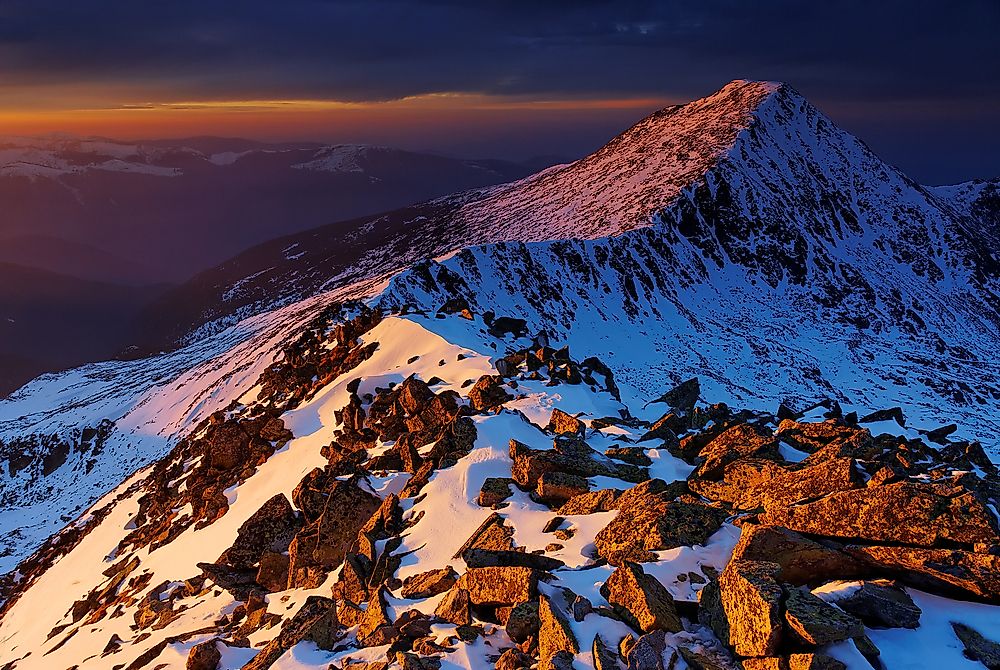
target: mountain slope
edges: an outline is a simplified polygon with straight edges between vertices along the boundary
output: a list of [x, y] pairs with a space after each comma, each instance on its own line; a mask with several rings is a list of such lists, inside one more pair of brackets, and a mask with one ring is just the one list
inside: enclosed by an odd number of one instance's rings
[[[785, 85], [740, 81], [705, 99], [648, 117], [591, 157], [505, 186], [472, 191], [351, 224], [352, 234], [330, 227], [265, 245], [203, 276], [171, 300], [188, 296], [190, 325], [213, 319], [176, 351], [123, 366], [101, 365], [37, 380], [0, 406], [8, 566], [38, 547], [60, 514], [69, 519], [96, 503], [6, 578], [0, 661], [19, 667], [181, 666], [196, 642], [214, 648], [224, 668], [311, 667], [390, 660], [412, 670], [444, 662], [472, 669], [486, 665], [511, 642], [496, 624], [509, 600], [484, 601], [470, 612], [484, 627], [474, 634], [437, 620], [404, 647], [431, 661], [394, 656], [403, 624], [434, 612], [443, 597], [409, 598], [395, 581], [450, 566], [462, 572], [491, 557], [465, 554], [462, 545], [492, 513], [476, 501], [488, 478], [527, 478], [498, 512], [523, 554], [502, 561], [537, 561], [553, 578], [530, 588], [553, 600], [567, 587], [608, 616], [583, 611], [572, 625], [580, 668], [597, 662], [587, 651], [598, 629], [614, 649], [630, 623], [597, 587], [611, 577], [605, 530], [625, 509], [593, 508], [543, 532], [567, 491], [622, 489], [647, 476], [680, 486], [640, 500], [667, 514], [680, 499], [686, 516], [667, 527], [715, 529], [645, 546], [637, 557], [682, 605], [685, 631], [662, 645], [728, 655], [734, 646], [693, 621], [695, 592], [727, 564], [739, 534], [733, 488], [780, 472], [794, 478], [828, 458], [846, 469], [774, 487], [805, 492], [807, 504], [900, 483], [944, 488], [930, 507], [902, 504], [848, 528], [841, 513], [801, 532], [827, 537], [876, 565], [864, 576], [904, 576], [924, 614], [919, 629], [901, 638], [866, 627], [888, 665], [916, 663], [927, 639], [942, 647], [941, 667], [966, 664], [947, 617], [995, 638], [995, 607], [942, 600], [959, 595], [995, 603], [995, 469], [974, 439], [995, 453], [1000, 390], [997, 378], [998, 270], [983, 224], [942, 193], [923, 188], [881, 161]], [[739, 445], [756, 445], [747, 471], [705, 465], [721, 428], [736, 425]], [[269, 560], [285, 582], [261, 572], [264, 551], [237, 558], [262, 525], [249, 520], [272, 499], [278, 528]], [[308, 619], [332, 592], [366, 609], [340, 604], [341, 627]], [[847, 636], [818, 648], [854, 668], [867, 663]], [[965, 501], [968, 525], [922, 518], [923, 510], [950, 508], [953, 498]], [[769, 413], [784, 401], [780, 415], [833, 420], [830, 424], [788, 426]], [[537, 488], [549, 461], [570, 478]], [[567, 426], [588, 441], [546, 447]], [[702, 380], [660, 398], [663, 391], [695, 374]], [[845, 490], [809, 492], [808, 487], [833, 480]], [[743, 413], [697, 401], [699, 397], [750, 409]], [[956, 561], [947, 580], [933, 569]], [[581, 415], [582, 427], [552, 409]]]

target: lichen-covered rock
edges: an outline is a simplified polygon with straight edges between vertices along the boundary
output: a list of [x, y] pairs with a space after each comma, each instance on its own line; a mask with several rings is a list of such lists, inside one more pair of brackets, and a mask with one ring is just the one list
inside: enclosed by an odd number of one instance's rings
[[1000, 604], [1000, 556], [954, 549], [931, 549], [915, 547], [868, 545], [849, 545], [844, 550], [879, 570], [893, 575], [902, 581], [918, 588], [948, 595], [962, 595]]
[[853, 638], [864, 634], [864, 627], [861, 621], [819, 598], [806, 589], [799, 587], [786, 588], [785, 609], [785, 618], [789, 630], [793, 637], [805, 644], [817, 647]]
[[529, 656], [516, 648], [511, 648], [505, 650], [496, 661], [495, 666], [495, 670], [520, 670], [530, 668], [533, 663], [533, 659]]
[[952, 628], [964, 647], [964, 653], [968, 658], [978, 661], [991, 670], [1000, 670], [1000, 644], [986, 638], [976, 630], [964, 624], [957, 622], [951, 622]]
[[540, 554], [509, 550], [497, 550], [477, 548], [470, 548], [462, 553], [462, 557], [469, 568], [495, 567], [526, 567], [544, 571], [551, 571], [564, 566], [563, 561]]
[[586, 427], [583, 421], [557, 408], [553, 408], [549, 422], [546, 426], [546, 430], [554, 432], [558, 434], [577, 435], [581, 436], [585, 433]]
[[872, 568], [838, 548], [821, 543], [779, 526], [767, 526], [751, 524], [743, 524], [740, 539], [733, 551], [732, 560], [770, 561], [780, 565], [780, 571], [776, 578], [782, 582], [798, 585], [823, 582], [838, 579], [847, 579], [869, 575]]
[[502, 378], [498, 376], [484, 375], [468, 390], [468, 397], [473, 410], [484, 411], [503, 404], [513, 397], [504, 389]]
[[491, 477], [486, 479], [481, 487], [477, 502], [481, 507], [493, 507], [500, 504], [512, 496], [511, 486], [514, 482], [512, 478]]
[[599, 632], [594, 638], [591, 649], [594, 667], [594, 670], [618, 670], [618, 664], [617, 659], [613, 651], [607, 645]]
[[493, 606], [512, 605], [531, 600], [537, 595], [538, 576], [535, 570], [525, 567], [483, 567], [481, 568], [471, 568], [459, 578], [456, 587], [468, 591], [470, 602], [475, 605], [489, 605]]
[[839, 420], [832, 420], [816, 423], [802, 422], [786, 419], [781, 421], [775, 433], [782, 441], [801, 451], [812, 454], [823, 451], [823, 457], [846, 456], [861, 459], [868, 459], [875, 455], [871, 433], [867, 429], [850, 426]]
[[619, 615], [636, 630], [645, 633], [658, 629], [674, 633], [683, 629], [672, 598], [664, 586], [651, 575], [647, 575], [639, 565], [627, 561], [615, 570], [608, 578], [600, 589], [601, 594]]
[[692, 499], [673, 499], [676, 488], [657, 480], [640, 486], [641, 492], [626, 491], [617, 502], [620, 512], [610, 523], [595, 536], [595, 546], [599, 555], [615, 565], [628, 561], [641, 562], [655, 559], [654, 551], [703, 544], [718, 529], [728, 516], [726, 511]]
[[408, 577], [403, 581], [403, 585], [400, 593], [403, 598], [412, 599], [419, 599], [434, 596], [449, 590], [458, 581], [458, 574], [449, 566], [441, 569], [429, 571]]
[[286, 554], [271, 552], [265, 552], [260, 559], [256, 578], [256, 582], [271, 593], [282, 591], [288, 588], [289, 558]]
[[921, 611], [904, 589], [891, 582], [881, 580], [863, 582], [846, 596], [836, 600], [836, 604], [843, 610], [861, 619], [866, 626], [873, 628], [918, 628]]
[[550, 471], [542, 474], [539, 478], [536, 492], [539, 500], [552, 506], [559, 506], [576, 496], [588, 493], [590, 488], [590, 484], [587, 478], [558, 471]]
[[301, 525], [285, 494], [279, 493], [268, 500], [239, 527], [237, 537], [232, 546], [223, 553], [216, 562], [239, 568], [249, 568], [256, 565], [266, 551], [281, 553], [285, 551]]
[[451, 588], [439, 604], [435, 610], [435, 615], [441, 619], [459, 626], [471, 624], [470, 603], [470, 596], [467, 590], [455, 586]]
[[564, 613], [552, 603], [551, 599], [543, 595], [539, 597], [539, 630], [538, 637], [540, 666], [551, 662], [552, 657], [558, 652], [579, 653], [579, 645]]
[[823, 653], [793, 653], [788, 658], [788, 670], [846, 670], [847, 666], [841, 661]]
[[617, 508], [617, 502], [622, 492], [616, 489], [602, 489], [573, 496], [558, 509], [559, 515], [583, 515], [609, 511]]
[[711, 627], [722, 642], [740, 656], [749, 657], [775, 656], [782, 641], [783, 625], [783, 595], [781, 587], [775, 578], [780, 571], [778, 564], [758, 561], [734, 561], [729, 563], [718, 579], [712, 581], [701, 590], [699, 597], [699, 621]]
[[539, 601], [534, 601], [516, 604], [511, 610], [505, 624], [505, 629], [509, 637], [516, 642], [523, 642], [533, 636], [537, 636], [540, 624], [539, 619]]
[[726, 465], [742, 458], [762, 458], [772, 460], [780, 460], [777, 441], [768, 428], [752, 424], [742, 423], [727, 429], [706, 445], [699, 453], [699, 458], [703, 460], [694, 473], [696, 477], [706, 479], [721, 479]]
[[222, 656], [218, 648], [218, 640], [214, 639], [197, 644], [191, 648], [186, 661], [186, 670], [217, 670], [219, 664]]
[[761, 522], [815, 535], [862, 539], [871, 542], [899, 543], [913, 546], [934, 547], [944, 544], [973, 546], [977, 543], [995, 544], [998, 540], [996, 516], [975, 493], [964, 488], [945, 485], [905, 481], [876, 487], [841, 491], [816, 500], [785, 507], [769, 508], [761, 518]]
[[331, 638], [331, 631], [338, 627], [335, 603], [329, 599], [316, 596], [310, 596], [296, 614], [283, 623], [280, 633], [264, 646], [253, 659], [243, 666], [243, 670], [267, 670], [289, 649], [304, 640], [322, 641], [321, 648], [330, 649], [328, 643]]

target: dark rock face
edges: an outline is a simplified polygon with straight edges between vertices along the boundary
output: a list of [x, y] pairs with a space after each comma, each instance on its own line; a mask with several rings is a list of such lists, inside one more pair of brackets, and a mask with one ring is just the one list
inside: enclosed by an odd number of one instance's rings
[[952, 621], [952, 628], [964, 647], [964, 653], [966, 657], [978, 661], [991, 670], [1000, 669], [1000, 644], [986, 638], [977, 631], [966, 625]]
[[218, 644], [215, 639], [195, 645], [190, 651], [186, 663], [186, 670], [216, 670], [221, 660], [221, 653], [218, 648]]
[[501, 377], [484, 375], [469, 389], [468, 395], [472, 408], [479, 411], [485, 411], [500, 405], [512, 399], [511, 395], [503, 388]]
[[919, 624], [921, 612], [905, 590], [890, 582], [880, 581], [866, 581], [856, 590], [845, 598], [838, 599], [836, 603], [841, 609], [861, 619], [866, 626], [874, 628], [916, 628]]
[[778, 579], [783, 582], [800, 585], [863, 576], [870, 573], [871, 567], [838, 548], [812, 540], [800, 534], [782, 527], [748, 524], [743, 526], [740, 539], [733, 552], [732, 560], [771, 561], [779, 566]]
[[860, 620], [827, 603], [801, 587], [785, 589], [785, 618], [788, 632], [802, 643], [813, 646], [821, 646], [861, 636], [864, 632], [864, 627]]
[[781, 568], [776, 564], [763, 562], [742, 561], [730, 563], [716, 581], [711, 582], [702, 590], [700, 598], [699, 620], [710, 627], [724, 644], [740, 656], [753, 657], [774, 656], [778, 651], [783, 639], [782, 589], [775, 578]]
[[285, 495], [279, 493], [271, 498], [240, 527], [237, 538], [233, 545], [220, 556], [217, 562], [240, 568], [251, 568], [260, 561], [265, 552], [281, 553], [287, 550], [288, 546], [301, 524]]

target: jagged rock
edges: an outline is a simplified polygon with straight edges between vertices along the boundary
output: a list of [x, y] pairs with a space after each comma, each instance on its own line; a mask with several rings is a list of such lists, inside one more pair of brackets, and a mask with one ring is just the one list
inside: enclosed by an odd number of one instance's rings
[[599, 633], [595, 635], [592, 645], [592, 654], [594, 670], [618, 670], [619, 666], [615, 655], [605, 642]]
[[837, 599], [836, 604], [843, 610], [861, 619], [869, 628], [918, 628], [921, 611], [906, 592], [892, 582], [882, 581], [866, 581], [845, 597]]
[[639, 565], [627, 561], [615, 570], [602, 585], [600, 592], [619, 616], [638, 631], [646, 633], [659, 628], [674, 633], [683, 629], [671, 596], [664, 586], [651, 575], [647, 575]]
[[891, 408], [878, 410], [868, 414], [858, 420], [859, 423], [876, 423], [886, 421], [895, 421], [901, 427], [905, 427], [905, 418], [901, 407], [895, 407]]
[[1000, 644], [986, 638], [977, 631], [966, 625], [958, 622], [951, 622], [952, 628], [964, 647], [964, 655], [972, 660], [978, 661], [991, 670], [1000, 670]]
[[218, 641], [214, 639], [196, 645], [190, 650], [186, 663], [186, 670], [217, 670], [219, 664], [221, 660], [221, 653], [218, 648]]
[[515, 481], [510, 478], [506, 478], [490, 477], [485, 480], [481, 488], [477, 501], [478, 504], [483, 507], [493, 507], [500, 504], [512, 496], [511, 486]]
[[605, 450], [605, 455], [612, 458], [637, 466], [648, 466], [652, 464], [652, 459], [647, 455], [642, 447], [612, 447]]
[[558, 511], [559, 515], [583, 515], [609, 511], [617, 508], [617, 502], [622, 492], [616, 489], [602, 489], [573, 496], [560, 507]]
[[811, 534], [861, 539], [873, 542], [896, 542], [915, 546], [932, 547], [945, 543], [970, 545], [997, 542], [998, 536], [996, 517], [972, 491], [940, 484], [915, 483], [906, 481], [872, 488], [856, 489], [834, 493], [815, 501], [809, 501], [788, 507], [769, 508], [761, 518], [761, 522]]
[[279, 493], [268, 500], [240, 526], [237, 537], [232, 546], [223, 553], [216, 562], [230, 565], [236, 568], [249, 568], [256, 565], [266, 551], [280, 553], [285, 551], [301, 524], [286, 497]]
[[582, 436], [586, 430], [585, 424], [579, 419], [557, 408], [553, 408], [550, 420], [544, 429], [560, 434], [575, 435]]
[[476, 548], [471, 548], [462, 553], [462, 557], [469, 568], [495, 567], [526, 567], [544, 571], [551, 571], [564, 566], [563, 561], [542, 555], [522, 551], [496, 550]]
[[260, 589], [256, 582], [257, 569], [236, 569], [229, 566], [207, 563], [198, 563], [197, 567], [201, 570], [204, 577], [212, 580], [215, 584], [234, 595], [237, 600], [246, 600], [248, 592]]
[[583, 477], [600, 476], [614, 477], [635, 483], [641, 482], [648, 478], [646, 471], [642, 468], [614, 461], [593, 450], [583, 440], [561, 436], [554, 439], [554, 448], [550, 450], [535, 450], [513, 439], [510, 442], [509, 454], [513, 462], [511, 473], [517, 484], [530, 490], [536, 487], [541, 476], [547, 472], [560, 472]]
[[695, 377], [682, 382], [648, 404], [662, 403], [672, 408], [686, 412], [690, 412], [694, 407], [700, 396], [700, 384], [699, 379]]
[[881, 668], [882, 664], [880, 660], [880, 651], [878, 648], [867, 635], [862, 635], [852, 639], [852, 642], [856, 649], [868, 662], [872, 668]]
[[550, 505], [561, 505], [575, 496], [581, 495], [589, 492], [590, 482], [584, 477], [556, 471], [544, 472], [539, 478], [537, 488], [537, 495], [539, 500]]
[[638, 441], [643, 442], [654, 440], [660, 440], [664, 442], [668, 445], [679, 445], [677, 436], [687, 430], [688, 424], [687, 420], [671, 410], [665, 414], [650, 426], [648, 430], [639, 437]]
[[866, 482], [851, 458], [832, 458], [815, 465], [796, 470], [779, 473], [775, 471], [773, 477], [767, 481], [761, 481], [752, 486], [746, 494], [738, 498], [737, 506], [743, 509], [751, 509], [762, 506], [766, 509], [784, 506], [806, 499], [814, 499], [833, 493], [863, 487]]
[[311, 640], [317, 643], [321, 648], [330, 649], [331, 634], [339, 625], [336, 614], [336, 605], [332, 600], [316, 596], [310, 596], [296, 614], [283, 623], [280, 633], [264, 646], [253, 659], [243, 666], [243, 670], [267, 670], [289, 649], [304, 640]]
[[783, 622], [782, 589], [775, 579], [780, 570], [778, 564], [759, 561], [731, 561], [718, 578], [703, 588], [699, 595], [699, 621], [711, 627], [720, 640], [738, 655], [747, 657], [775, 655], [782, 641]]
[[846, 670], [846, 665], [842, 662], [832, 657], [822, 653], [795, 653], [788, 656], [788, 670]]
[[781, 460], [777, 447], [777, 441], [768, 429], [755, 425], [743, 423], [734, 426], [726, 430], [706, 445], [699, 453], [699, 458], [703, 460], [694, 473], [696, 477], [706, 479], [719, 479], [723, 476], [725, 466], [742, 458], [760, 458], [772, 460]]
[[507, 393], [503, 386], [503, 382], [500, 376], [483, 375], [468, 391], [468, 397], [473, 410], [484, 411], [500, 405], [512, 399], [512, 396]]
[[595, 536], [595, 546], [599, 555], [616, 566], [625, 561], [643, 562], [654, 559], [653, 551], [702, 544], [718, 529], [728, 516], [726, 512], [694, 500], [672, 500], [680, 487], [665, 484], [662, 480], [652, 480], [625, 492], [618, 500], [619, 514]]
[[372, 561], [367, 555], [350, 552], [346, 555], [337, 580], [332, 589], [333, 598], [347, 600], [355, 603], [367, 601], [371, 595], [370, 585], [372, 581]]
[[714, 649], [702, 646], [695, 649], [679, 644], [676, 648], [679, 655], [691, 670], [736, 670], [735, 664], [731, 656], [722, 649]]
[[538, 670], [573, 670], [573, 663], [574, 657], [572, 653], [564, 650], [559, 650], [550, 656], [539, 661]]
[[[318, 568], [321, 574], [339, 565], [356, 540], [360, 531], [384, 503], [381, 499], [360, 488], [354, 480], [334, 480], [327, 483], [322, 508], [310, 502], [311, 513], [320, 512], [317, 518], [299, 532], [289, 546], [290, 568], [290, 586], [304, 586], [315, 582], [316, 572], [309, 568]], [[298, 499], [304, 499], [304, 495], [300, 493]]]
[[785, 618], [790, 632], [803, 643], [814, 646], [821, 646], [864, 635], [864, 627], [861, 621], [833, 606], [801, 587], [786, 588], [785, 609]]
[[502, 516], [494, 512], [485, 520], [455, 554], [452, 558], [460, 558], [468, 549], [475, 548], [497, 550], [510, 550], [514, 547], [512, 538], [514, 531], [513, 527], [508, 526]]
[[449, 590], [458, 581], [458, 574], [449, 566], [441, 569], [429, 571], [408, 577], [402, 582], [401, 597], [409, 599], [420, 599], [434, 596]]
[[703, 479], [696, 476], [689, 477], [688, 484], [690, 490], [709, 500], [731, 503], [736, 509], [753, 510], [763, 505], [761, 494], [776, 492], [777, 487], [771, 488], [771, 482], [790, 472], [786, 466], [771, 460], [759, 458], [743, 458], [725, 465], [721, 479]]
[[533, 659], [529, 656], [518, 649], [511, 648], [504, 651], [497, 660], [495, 664], [495, 670], [520, 670], [530, 668], [533, 663]]
[[468, 591], [470, 602], [475, 605], [489, 605], [493, 606], [512, 605], [533, 599], [537, 592], [538, 573], [531, 568], [521, 567], [484, 567], [482, 568], [471, 568], [459, 578], [456, 587]]
[[1000, 556], [952, 549], [934, 549], [894, 546], [867, 546], [849, 545], [844, 549], [850, 554], [885, 572], [892, 574], [906, 583], [928, 591], [969, 596], [1000, 604]]
[[627, 652], [626, 656], [627, 670], [672, 670], [675, 662], [676, 655], [673, 656], [668, 664], [664, 664], [664, 653], [666, 649], [665, 632], [660, 629], [639, 637]]
[[533, 636], [537, 637], [540, 625], [539, 618], [539, 601], [531, 601], [517, 604], [511, 608], [505, 623], [505, 629], [509, 637], [516, 642], [523, 642]]
[[392, 624], [388, 611], [388, 607], [384, 588], [380, 588], [370, 600], [360, 619], [357, 637], [360, 645], [368, 647], [384, 645], [387, 638], [398, 638], [398, 629], [389, 630]]
[[456, 586], [451, 588], [435, 610], [435, 615], [445, 621], [458, 625], [469, 625], [471, 622], [470, 605], [470, 596], [468, 591], [462, 588]]
[[812, 454], [805, 462], [810, 464], [834, 457], [847, 457], [863, 460], [874, 458], [881, 450], [874, 445], [870, 432], [866, 429], [848, 425], [842, 422], [834, 420], [817, 423], [798, 422], [790, 420], [782, 420], [774, 434], [782, 441], [801, 451]]
[[733, 551], [732, 560], [772, 561], [781, 567], [777, 577], [779, 581], [797, 585], [866, 576], [872, 571], [870, 567], [842, 550], [819, 543], [793, 531], [777, 526], [766, 526], [751, 524], [743, 524], [740, 539]]
[[288, 589], [289, 557], [285, 554], [267, 551], [261, 556], [255, 581], [268, 591], [273, 593]]
[[579, 646], [566, 617], [562, 611], [552, 603], [548, 597], [541, 595], [539, 599], [539, 630], [538, 637], [540, 666], [551, 662], [552, 658], [556, 653], [561, 651], [573, 654], [579, 653]]

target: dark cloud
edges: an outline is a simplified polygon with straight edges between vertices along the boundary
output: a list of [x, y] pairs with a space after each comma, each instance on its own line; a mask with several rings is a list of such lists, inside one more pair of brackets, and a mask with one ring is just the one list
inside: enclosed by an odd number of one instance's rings
[[786, 80], [822, 106], [853, 108], [858, 128], [899, 102], [972, 111], [995, 124], [1000, 106], [1000, 50], [995, 47], [1000, 29], [1000, 4], [995, 0], [922, 1], [684, 0], [676, 2], [526, 1], [489, 2], [372, 0], [354, 2], [325, 0], [173, 0], [159, 3], [130, 0], [1, 0], [0, 11], [0, 88], [45, 85], [133, 86], [145, 96], [177, 99], [319, 98], [356, 101], [383, 100], [446, 91], [549, 97], [649, 96], [687, 98], [705, 94], [729, 80], [741, 77]]

